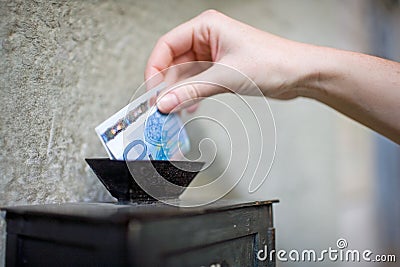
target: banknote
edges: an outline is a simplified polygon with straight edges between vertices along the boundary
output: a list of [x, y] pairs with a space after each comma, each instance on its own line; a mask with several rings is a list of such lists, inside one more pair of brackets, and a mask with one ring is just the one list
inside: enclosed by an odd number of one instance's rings
[[185, 153], [190, 150], [190, 142], [179, 115], [174, 113], [164, 114], [159, 111], [156, 106], [151, 100], [156, 98], [161, 91], [167, 86], [163, 83], [144, 94], [130, 103], [98, 126], [95, 129], [110, 158], [118, 160], [178, 160], [183, 158]]

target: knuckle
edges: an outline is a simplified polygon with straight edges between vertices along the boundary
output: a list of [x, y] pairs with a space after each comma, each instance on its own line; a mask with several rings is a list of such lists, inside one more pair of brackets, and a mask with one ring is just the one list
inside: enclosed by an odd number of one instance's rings
[[207, 10], [202, 12], [200, 16], [208, 17], [212, 17], [219, 16], [221, 13], [218, 11], [214, 9], [209, 9]]
[[162, 44], [166, 42], [166, 34], [162, 35], [164, 36], [159, 37], [156, 44], [158, 45]]
[[195, 99], [199, 98], [200, 93], [199, 95], [198, 87], [197, 86], [192, 84], [193, 85], [189, 85], [189, 87], [187, 91], [188, 93], [189, 99]]

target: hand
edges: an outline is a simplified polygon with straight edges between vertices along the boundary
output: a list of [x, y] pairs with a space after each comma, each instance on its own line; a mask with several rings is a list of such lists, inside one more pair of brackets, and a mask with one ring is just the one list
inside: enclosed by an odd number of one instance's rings
[[[209, 61], [219, 63], [224, 65], [215, 64], [192, 77], [187, 78], [188, 81], [206, 81], [215, 84], [223, 84], [225, 87], [201, 83], [195, 83], [178, 87], [160, 98], [158, 104], [160, 111], [168, 113], [192, 105], [201, 98], [230, 91], [242, 94], [259, 95], [259, 87], [262, 95], [278, 99], [290, 99], [300, 96], [312, 98], [328, 105], [400, 144], [400, 63], [363, 54], [310, 45], [291, 41], [259, 30], [235, 20], [215, 11], [207, 11], [174, 29], [159, 39], [148, 61], [145, 73], [146, 80], [157, 73], [173, 65], [194, 61]], [[247, 79], [240, 78], [227, 68], [221, 68], [225, 65], [232, 67], [249, 77], [258, 87]]]
[[[284, 39], [259, 30], [228, 17], [216, 11], [210, 10], [177, 27], [160, 38], [155, 47], [148, 61], [145, 73], [146, 80], [168, 67], [182, 63], [194, 61], [210, 61], [220, 63], [235, 68], [253, 80], [260, 89], [263, 95], [279, 99], [289, 99], [297, 97], [302, 87], [301, 81], [306, 80], [307, 70], [306, 64], [310, 65], [311, 46]], [[159, 110], [167, 113], [176, 108], [180, 109], [191, 105], [199, 99], [220, 93], [229, 92], [226, 88], [199, 83], [177, 88], [161, 98], [158, 103]], [[229, 89], [237, 93], [251, 95], [259, 94], [258, 89], [251, 83], [245, 81], [219, 65], [214, 65], [191, 79], [197, 78], [219, 84], [228, 84]]]

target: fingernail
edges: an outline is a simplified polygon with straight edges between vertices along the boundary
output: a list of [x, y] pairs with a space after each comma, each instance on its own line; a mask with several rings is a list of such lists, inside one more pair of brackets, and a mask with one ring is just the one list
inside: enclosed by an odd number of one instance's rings
[[162, 97], [158, 100], [157, 105], [160, 111], [163, 112], [169, 112], [179, 104], [179, 101], [175, 94], [171, 93]]

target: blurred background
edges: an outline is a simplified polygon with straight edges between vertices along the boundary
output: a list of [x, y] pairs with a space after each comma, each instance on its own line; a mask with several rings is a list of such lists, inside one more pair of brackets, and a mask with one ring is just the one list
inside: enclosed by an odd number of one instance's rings
[[[95, 126], [124, 106], [143, 81], [143, 73], [147, 59], [157, 39], [170, 29], [207, 9], [212, 8], [258, 28], [293, 40], [372, 54], [400, 61], [400, 2], [395, 0], [279, 1], [160, 1], [0, 1], [0, 206], [43, 203], [56, 203], [82, 201], [109, 201], [111, 198], [84, 161], [85, 157], [107, 156], [94, 131]], [[256, 193], [249, 194], [247, 190], [250, 177], [246, 177], [225, 197], [245, 199], [279, 199], [274, 216], [277, 233], [277, 248], [286, 250], [321, 249], [335, 248], [338, 238], [346, 238], [350, 249], [370, 249], [375, 253], [396, 254], [399, 263], [400, 239], [400, 147], [322, 104], [306, 99], [297, 99], [286, 102], [269, 100], [275, 118], [278, 142], [275, 161], [267, 180]], [[199, 131], [190, 130], [191, 138], [196, 139], [198, 134], [218, 140], [218, 134], [210, 128], [203, 128]], [[1, 221], [1, 261], [4, 256], [5, 221]], [[282, 262], [278, 266], [310, 266], [312, 263]], [[400, 266], [395, 264], [368, 263], [368, 266]], [[198, 112], [214, 109], [205, 102]], [[197, 182], [208, 179], [207, 173], [199, 176]], [[355, 264], [336, 262], [337, 267]], [[223, 119], [229, 124], [229, 115]]]

